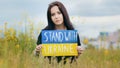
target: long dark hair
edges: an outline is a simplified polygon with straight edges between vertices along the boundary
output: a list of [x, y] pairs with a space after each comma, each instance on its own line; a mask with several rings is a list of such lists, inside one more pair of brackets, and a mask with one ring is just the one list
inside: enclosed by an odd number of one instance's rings
[[64, 23], [64, 24], [67, 28], [67, 30], [74, 30], [74, 28], [71, 22], [70, 21], [67, 11], [63, 4], [60, 2], [56, 1], [51, 3], [50, 2], [47, 12], [47, 16], [48, 24], [46, 28], [44, 29], [49, 30], [54, 30], [55, 29], [55, 25], [52, 20], [51, 17], [51, 8], [54, 6], [58, 6], [59, 9], [63, 15]]

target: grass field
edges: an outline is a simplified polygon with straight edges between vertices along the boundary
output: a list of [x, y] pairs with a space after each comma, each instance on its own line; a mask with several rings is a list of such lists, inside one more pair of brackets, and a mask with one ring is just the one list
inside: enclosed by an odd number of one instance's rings
[[119, 47], [118, 49], [98, 49], [100, 50], [90, 47], [85, 50], [84, 50], [83, 54], [81, 54], [77, 60], [77, 64], [75, 61], [73, 64], [66, 63], [68, 64], [64, 65], [63, 66], [62, 62], [59, 64], [57, 64], [55, 59], [53, 57], [52, 61], [52, 64], [50, 64], [48, 63], [48, 59], [44, 59], [43, 55], [38, 57], [34, 56], [33, 51], [35, 48], [36, 44], [36, 40], [29, 35], [28, 36], [28, 32], [27, 34], [19, 33], [17, 37], [16, 34], [17, 33], [13, 30], [9, 31], [10, 30], [6, 30], [4, 33], [4, 37], [0, 37], [0, 68], [119, 68], [120, 66], [120, 51]]

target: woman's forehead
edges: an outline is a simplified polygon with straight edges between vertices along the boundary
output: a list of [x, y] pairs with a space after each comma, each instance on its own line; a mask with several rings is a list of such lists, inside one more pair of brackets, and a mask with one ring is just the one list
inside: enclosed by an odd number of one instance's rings
[[60, 11], [58, 7], [59, 6], [53, 6], [51, 9], [51, 14], [53, 12]]

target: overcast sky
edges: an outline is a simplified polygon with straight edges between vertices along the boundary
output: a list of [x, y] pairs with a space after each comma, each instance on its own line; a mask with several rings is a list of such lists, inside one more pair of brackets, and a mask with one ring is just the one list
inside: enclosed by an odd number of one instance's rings
[[[64, 4], [70, 16], [71, 17], [75, 17], [72, 20], [73, 23], [79, 31], [81, 35], [91, 37], [96, 37], [98, 36], [100, 31], [111, 31], [111, 32], [116, 30], [120, 28], [120, 0], [58, 0]], [[46, 15], [48, 6], [48, 4], [56, 0], [0, 0], [0, 26], [3, 25], [4, 22], [8, 22], [10, 24], [15, 24], [13, 23], [18, 22], [24, 20], [24, 17], [26, 13], [30, 18], [34, 20], [35, 24], [36, 24], [40, 21], [45, 21], [43, 22], [47, 23]], [[89, 36], [88, 34], [89, 32]]]

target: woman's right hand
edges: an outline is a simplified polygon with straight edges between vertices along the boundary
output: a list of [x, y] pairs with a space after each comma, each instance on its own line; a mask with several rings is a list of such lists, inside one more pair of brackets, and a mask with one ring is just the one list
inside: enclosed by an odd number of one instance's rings
[[37, 45], [35, 50], [37, 51], [35, 52], [39, 52], [41, 50], [42, 46], [42, 44], [38, 44], [40, 45]]

